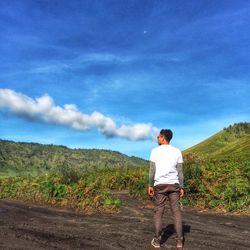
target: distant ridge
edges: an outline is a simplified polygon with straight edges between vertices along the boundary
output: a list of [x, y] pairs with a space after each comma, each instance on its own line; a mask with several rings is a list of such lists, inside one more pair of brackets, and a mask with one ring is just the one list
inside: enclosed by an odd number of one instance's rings
[[219, 160], [233, 158], [237, 158], [240, 160], [250, 160], [250, 123], [246, 122], [236, 123], [235, 124], [223, 129], [223, 130], [210, 137], [204, 141], [184, 151], [184, 155], [190, 153], [194, 153], [202, 155], [210, 159]]
[[117, 151], [93, 149], [70, 149], [65, 146], [47, 145], [36, 143], [30, 143], [9, 141], [0, 139], [0, 175], [19, 175], [20, 173], [25, 174], [38, 174], [47, 171], [56, 170], [61, 167], [68, 168], [76, 168], [85, 171], [90, 171], [102, 168], [118, 168], [139, 167], [147, 165], [147, 161], [137, 157], [130, 157]]

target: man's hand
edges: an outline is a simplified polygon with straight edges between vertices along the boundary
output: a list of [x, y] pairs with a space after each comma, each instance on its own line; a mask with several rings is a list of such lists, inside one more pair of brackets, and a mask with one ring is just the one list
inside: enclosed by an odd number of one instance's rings
[[183, 188], [181, 188], [180, 191], [180, 198], [183, 198], [184, 197], [184, 193], [185, 193]]
[[148, 195], [151, 197], [155, 196], [154, 195], [154, 188], [151, 186], [149, 186], [148, 189]]

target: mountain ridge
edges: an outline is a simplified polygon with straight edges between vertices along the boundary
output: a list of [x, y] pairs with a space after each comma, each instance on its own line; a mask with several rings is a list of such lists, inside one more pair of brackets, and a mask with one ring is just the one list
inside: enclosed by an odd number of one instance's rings
[[[76, 168], [81, 171], [89, 171], [102, 168], [122, 168], [142, 166], [148, 166], [148, 161], [134, 156], [128, 156], [119, 152], [105, 149], [72, 149], [63, 145], [43, 144], [31, 142], [18, 142], [0, 139], [0, 171], [1, 175], [17, 175], [17, 173], [31, 173], [38, 174], [44, 172], [53, 170], [55, 171], [60, 168]], [[236, 123], [222, 130], [203, 141], [183, 151], [183, 155], [194, 154], [200, 155], [209, 160], [225, 160], [234, 158], [240, 160], [250, 160], [250, 123], [244, 122], [240, 123]]]
[[13, 175], [18, 172], [26, 173], [27, 172], [41, 173], [45, 171], [49, 171], [64, 167], [65, 168], [77, 168], [83, 171], [89, 171], [102, 168], [124, 168], [142, 166], [147, 166], [147, 161], [138, 157], [132, 156], [128, 156], [119, 152], [105, 149], [72, 149], [62, 145], [44, 144], [29, 142], [18, 142], [0, 139], [0, 172]]

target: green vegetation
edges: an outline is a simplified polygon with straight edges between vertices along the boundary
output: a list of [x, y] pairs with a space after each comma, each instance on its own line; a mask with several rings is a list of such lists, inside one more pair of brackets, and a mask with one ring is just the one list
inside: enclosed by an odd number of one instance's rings
[[124, 170], [125, 169], [103, 169], [92, 172], [79, 173], [78, 181], [71, 182], [65, 181], [64, 175], [45, 174], [35, 177], [12, 177], [0, 179], [0, 198], [11, 198], [63, 206], [70, 207], [88, 212], [97, 211], [111, 211], [116, 210], [121, 206], [121, 201], [110, 194], [110, 191], [115, 190], [128, 190], [132, 196], [141, 196], [146, 189], [146, 181], [145, 177], [147, 176], [145, 168], [132, 168]]
[[[141, 198], [147, 198], [146, 192], [148, 173], [148, 162], [135, 157], [129, 157], [116, 152], [104, 150], [74, 150], [59, 146], [0, 141], [0, 170], [1, 176], [6, 178], [0, 178], [0, 198], [13, 198], [70, 207], [85, 211], [113, 211], [120, 207], [121, 201], [112, 196], [112, 190], [128, 190], [131, 195]], [[240, 123], [225, 129], [201, 143], [189, 149], [184, 151], [184, 171], [186, 196], [183, 201], [184, 204], [206, 208], [214, 208], [228, 211], [249, 213], [250, 197], [250, 139], [250, 123]]]
[[231, 160], [219, 161], [207, 161], [206, 159], [202, 158], [196, 154], [187, 154], [185, 157], [184, 171], [185, 181], [185, 187], [187, 194], [184, 200], [184, 204], [188, 204], [205, 208], [215, 208], [227, 211], [235, 211], [249, 213], [250, 197], [250, 160], [246, 161]]
[[249, 213], [250, 197], [250, 123], [238, 123], [223, 129], [223, 130], [199, 144], [184, 151], [185, 162], [184, 166], [185, 184], [188, 195], [184, 201], [187, 204], [196, 205], [209, 208], [220, 208], [226, 211], [239, 211]]
[[112, 197], [109, 193], [114, 189], [118, 190], [125, 189], [130, 190], [131, 195], [138, 195], [138, 189], [134, 189], [133, 186], [139, 187], [143, 181], [141, 189], [145, 190], [144, 173], [144, 169], [149, 164], [145, 160], [135, 157], [129, 157], [118, 152], [108, 150], [86, 149], [70, 149], [64, 146], [44, 145], [33, 143], [19, 143], [8, 141], [0, 140], [0, 198], [12, 198], [60, 205], [88, 211], [107, 211], [117, 209], [121, 203], [118, 199]]

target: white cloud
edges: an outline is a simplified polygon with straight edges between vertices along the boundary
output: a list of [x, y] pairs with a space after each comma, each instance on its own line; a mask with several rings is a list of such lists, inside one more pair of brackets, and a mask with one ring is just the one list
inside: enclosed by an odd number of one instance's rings
[[5, 109], [14, 114], [21, 117], [38, 121], [42, 121], [48, 123], [62, 125], [76, 130], [85, 131], [92, 129], [97, 129], [101, 133], [108, 137], [118, 137], [130, 140], [142, 140], [154, 138], [156, 134], [159, 130], [151, 124], [147, 123], [139, 123], [132, 125], [121, 125], [119, 128], [116, 123], [110, 118], [96, 111], [89, 115], [80, 112], [74, 104], [65, 104], [63, 107], [55, 105], [54, 100], [47, 94], [38, 98], [33, 99], [21, 93], [18, 93], [9, 89], [0, 89], [0, 108]]
[[99, 64], [122, 64], [131, 63], [139, 59], [136, 55], [121, 55], [106, 53], [87, 53], [76, 57], [70, 60], [66, 60], [63, 62], [54, 61], [54, 63], [48, 64], [40, 64], [33, 66], [33, 68], [27, 70], [29, 74], [39, 74], [43, 73], [44, 74], [59, 73], [71, 70], [78, 69], [83, 69], [89, 66]]
[[54, 63], [56, 64], [52, 64], [41, 66], [35, 67], [33, 68], [28, 71], [30, 74], [34, 74], [49, 73], [61, 73], [63, 71], [72, 69], [72, 66], [69, 65], [64, 63]]
[[132, 62], [136, 60], [138, 58], [135, 56], [124, 56], [114, 54], [104, 53], [92, 53], [90, 54], [85, 54], [81, 56], [78, 60], [80, 59], [81, 62], [86, 63], [97, 63], [104, 62], [102, 63], [108, 62], [125, 63]]

